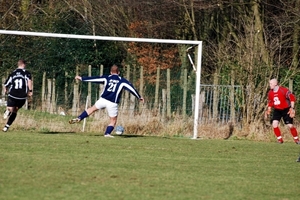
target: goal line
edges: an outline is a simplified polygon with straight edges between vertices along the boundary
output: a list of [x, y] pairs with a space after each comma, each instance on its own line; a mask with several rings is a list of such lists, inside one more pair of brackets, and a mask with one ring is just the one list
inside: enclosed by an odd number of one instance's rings
[[194, 45], [198, 47], [197, 59], [196, 74], [195, 99], [194, 120], [193, 135], [192, 139], [197, 139], [198, 135], [198, 129], [199, 111], [200, 95], [201, 73], [202, 50], [202, 41], [180, 40], [163, 39], [143, 38], [120, 37], [106, 36], [83, 35], [69, 34], [54, 33], [38, 32], [21, 31], [5, 30], [0, 30], [0, 34], [13, 35], [27, 36], [48, 37], [60, 38], [75, 39], [99, 40], [113, 41], [134, 42], [155, 43], [178, 44], [187, 44]]

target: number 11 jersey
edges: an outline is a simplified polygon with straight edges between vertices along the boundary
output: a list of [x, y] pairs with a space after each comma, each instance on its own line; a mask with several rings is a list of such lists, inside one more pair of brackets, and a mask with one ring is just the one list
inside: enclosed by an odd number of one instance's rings
[[9, 96], [16, 99], [25, 99], [27, 98], [28, 90], [28, 80], [31, 80], [31, 76], [30, 72], [24, 69], [17, 68], [17, 69], [13, 71], [5, 82], [4, 85], [7, 89], [8, 87], [8, 96]]

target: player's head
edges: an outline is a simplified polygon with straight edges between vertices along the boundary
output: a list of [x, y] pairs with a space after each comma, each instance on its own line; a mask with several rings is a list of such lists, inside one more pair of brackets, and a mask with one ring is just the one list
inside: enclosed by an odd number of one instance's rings
[[25, 68], [26, 64], [26, 61], [22, 59], [18, 60], [18, 67], [21, 68]]
[[274, 89], [278, 84], [278, 80], [274, 78], [273, 80], [272, 78], [269, 82], [270, 89]]
[[110, 70], [110, 73], [113, 74], [119, 74], [120, 73], [117, 65], [113, 65]]

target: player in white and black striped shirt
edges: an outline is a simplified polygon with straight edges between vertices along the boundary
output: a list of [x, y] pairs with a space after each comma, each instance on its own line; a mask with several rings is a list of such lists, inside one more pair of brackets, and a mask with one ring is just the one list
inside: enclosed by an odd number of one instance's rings
[[32, 89], [33, 87], [31, 73], [25, 69], [26, 65], [26, 61], [21, 59], [18, 62], [18, 68], [11, 73], [7, 79], [4, 84], [4, 89], [7, 94], [8, 92], [7, 107], [7, 108], [3, 116], [4, 119], [8, 119], [6, 124], [3, 129], [4, 132], [8, 131], [9, 128], [14, 121], [17, 115], [18, 110], [25, 104], [27, 97], [28, 96], [32, 96]]

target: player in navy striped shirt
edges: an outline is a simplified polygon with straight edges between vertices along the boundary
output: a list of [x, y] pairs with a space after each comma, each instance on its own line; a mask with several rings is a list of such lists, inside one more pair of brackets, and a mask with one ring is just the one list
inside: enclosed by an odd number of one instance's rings
[[100, 109], [106, 108], [108, 112], [110, 118], [110, 122], [106, 129], [104, 136], [107, 137], [113, 137], [111, 134], [117, 121], [118, 109], [118, 104], [120, 100], [122, 90], [124, 89], [127, 90], [135, 96], [142, 102], [144, 102], [144, 100], [137, 91], [131, 83], [126, 79], [119, 76], [119, 70], [117, 65], [113, 65], [110, 71], [110, 75], [97, 76], [93, 77], [84, 77], [76, 76], [75, 79], [80, 80], [86, 82], [91, 82], [95, 83], [104, 84], [104, 88], [101, 95], [100, 99], [91, 107], [86, 110], [80, 115], [76, 118], [69, 121], [70, 124], [78, 123], [79, 122], [90, 115], [96, 111]]

